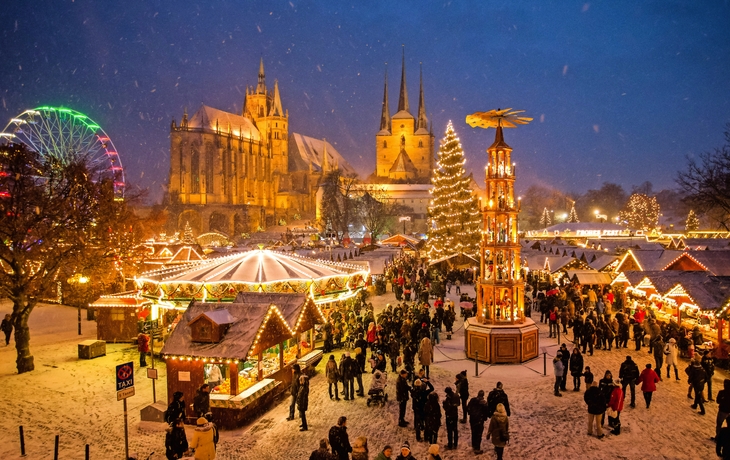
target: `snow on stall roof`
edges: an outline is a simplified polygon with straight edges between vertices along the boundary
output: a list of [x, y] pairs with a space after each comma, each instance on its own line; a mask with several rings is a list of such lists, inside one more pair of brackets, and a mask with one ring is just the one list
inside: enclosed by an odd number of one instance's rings
[[[193, 302], [188, 308], [166, 342], [162, 350], [162, 354], [216, 358], [246, 359], [258, 331], [270, 306], [275, 305], [281, 312], [288, 324], [293, 328], [297, 317], [306, 301], [306, 294], [275, 294], [253, 293], [239, 293], [234, 303], [217, 303]], [[235, 319], [220, 342], [216, 343], [203, 343], [193, 342], [189, 325], [192, 320], [203, 314], [209, 315], [221, 310], [225, 310]], [[273, 344], [261, 344], [266, 347]]]
[[234, 282], [267, 283], [297, 279], [317, 279], [348, 274], [344, 264], [342, 270], [336, 269], [332, 266], [315, 260], [299, 256], [294, 256], [270, 250], [253, 250], [213, 259], [176, 269], [162, 270], [146, 274], [141, 277], [162, 282]]
[[215, 310], [204, 313], [204, 315], [210, 319], [217, 324], [221, 325], [224, 324], [230, 324], [235, 322], [235, 318], [231, 315], [227, 309], [221, 309], [219, 310]]

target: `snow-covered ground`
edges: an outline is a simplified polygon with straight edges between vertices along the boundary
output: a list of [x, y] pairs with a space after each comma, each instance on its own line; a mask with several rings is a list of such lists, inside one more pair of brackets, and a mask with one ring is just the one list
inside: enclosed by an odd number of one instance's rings
[[[621, 416], [623, 434], [599, 439], [587, 435], [587, 411], [580, 392], [567, 391], [561, 399], [552, 395], [553, 378], [549, 360], [547, 376], [543, 376], [543, 357], [522, 365], [479, 365], [479, 376], [475, 377], [475, 364], [463, 358], [463, 323], [457, 318], [455, 338], [435, 347], [436, 364], [431, 367], [431, 379], [441, 397], [446, 385], [452, 385], [456, 371], [467, 370], [472, 394], [483, 388], [488, 393], [500, 379], [509, 395], [511, 408], [511, 445], [505, 450], [505, 458], [620, 459], [684, 459], [715, 458], [714, 445], [708, 438], [714, 434], [715, 404], [707, 404], [707, 415], [700, 416], [688, 406], [686, 378], [680, 368], [682, 381], [666, 380], [659, 383], [651, 409], [646, 410], [637, 388], [637, 408], [626, 407]], [[0, 459], [19, 459], [18, 425], [24, 425], [28, 459], [52, 459], [54, 436], [60, 433], [60, 459], [84, 459], [84, 444], [91, 444], [91, 459], [122, 459], [124, 451], [122, 403], [115, 400], [114, 365], [127, 361], [138, 361], [136, 349], [130, 345], [107, 344], [107, 356], [91, 360], [78, 360], [77, 342], [95, 337], [94, 323], [83, 321], [83, 336], [77, 336], [77, 312], [72, 308], [48, 305], [37, 308], [31, 317], [32, 351], [35, 357], [36, 371], [21, 375], [14, 374], [14, 347], [0, 347], [0, 407], [5, 408], [1, 423]], [[340, 415], [347, 415], [350, 440], [364, 434], [369, 439], [370, 459], [387, 443], [398, 448], [407, 439], [417, 459], [426, 458], [427, 444], [416, 442], [413, 429], [397, 427], [397, 404], [394, 400], [394, 375], [390, 375], [390, 400], [385, 407], [367, 407], [363, 397], [352, 401], [331, 401], [327, 394], [327, 385], [321, 371], [311, 382], [308, 432], [298, 432], [298, 423], [284, 421], [288, 414], [288, 400], [282, 402], [248, 426], [239, 430], [222, 432], [217, 459], [307, 459]], [[164, 425], [139, 421], [139, 410], [153, 401], [151, 385], [145, 375], [136, 374], [136, 395], [129, 399], [130, 451], [146, 455], [153, 451], [159, 453], [153, 458], [164, 459]], [[596, 351], [594, 357], [584, 357], [598, 379], [608, 368], [617, 376], [620, 363], [630, 354], [642, 369], [645, 363], [654, 361], [647, 352], [625, 349], [618, 351]], [[443, 460], [472, 458], [469, 425], [460, 424], [459, 450], [442, 452]], [[546, 348], [549, 358], [556, 353], [557, 341], [547, 338], [547, 329], [541, 325], [540, 345]], [[159, 363], [161, 382], [157, 386], [157, 400], [166, 400], [164, 363]], [[377, 310], [395, 301], [391, 293], [373, 300]], [[724, 372], [718, 369], [714, 377], [713, 393], [721, 388]], [[485, 440], [481, 446], [486, 452], [480, 458], [494, 458], [490, 442]], [[446, 434], [443, 426], [439, 433], [439, 444], [446, 445]], [[0, 304], [0, 314], [10, 310], [8, 303]], [[369, 387], [370, 375], [364, 375], [365, 385]], [[409, 402], [407, 420], [413, 421]]]

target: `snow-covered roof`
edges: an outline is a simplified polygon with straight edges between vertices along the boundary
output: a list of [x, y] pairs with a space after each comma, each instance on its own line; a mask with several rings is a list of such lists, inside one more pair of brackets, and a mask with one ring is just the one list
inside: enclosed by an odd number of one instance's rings
[[399, 154], [389, 171], [389, 173], [408, 173], [417, 174], [418, 171], [414, 164], [405, 150], [406, 149], [401, 148]]
[[[273, 305], [279, 310], [290, 328], [294, 327], [291, 318], [295, 321], [306, 301], [306, 296], [302, 294], [278, 294], [240, 293], [233, 303], [216, 303], [194, 302], [187, 308], [179, 322], [163, 346], [162, 354], [169, 355], [192, 356], [206, 358], [246, 359], [256, 337], [258, 331], [264, 320], [269, 309]], [[224, 309], [235, 319], [219, 343], [205, 343], [193, 342], [189, 325], [194, 319], [203, 314], [209, 315]], [[258, 344], [266, 348], [281, 342], [277, 341], [273, 343], [264, 343]]]
[[641, 270], [646, 271], [658, 271], [663, 269], [673, 260], [683, 253], [682, 251], [672, 250], [661, 250], [629, 250], [624, 256], [616, 270], [619, 271], [624, 271], [627, 259], [632, 258]]
[[235, 318], [229, 313], [228, 309], [220, 309], [218, 310], [209, 311], [203, 314], [203, 315], [207, 317], [215, 323], [220, 325], [225, 324], [230, 324], [234, 322]]
[[347, 275], [346, 271], [341, 271], [316, 260], [298, 256], [293, 256], [270, 250], [254, 250], [208, 260], [182, 268], [156, 272], [151, 275], [142, 275], [143, 278], [166, 282], [183, 282], [210, 283], [230, 281], [249, 283], [267, 283], [290, 280], [310, 280], [342, 275]]
[[712, 251], [685, 251], [680, 254], [663, 269], [668, 270], [688, 270], [687, 264], [696, 265], [697, 269], [706, 271], [716, 276], [730, 276], [730, 251], [722, 250], [716, 250]]
[[188, 128], [196, 128], [214, 132], [218, 131], [226, 134], [230, 131], [233, 136], [256, 140], [260, 140], [260, 133], [251, 121], [244, 116], [227, 112], [207, 106], [202, 105], [198, 111], [188, 120]]
[[611, 276], [608, 273], [600, 272], [593, 270], [567, 270], [566, 273], [569, 279], [573, 280], [573, 279], [577, 280], [580, 284], [587, 285], [592, 285], [611, 284], [612, 280]]
[[341, 170], [347, 174], [356, 174], [355, 169], [344, 158], [333, 145], [326, 141], [310, 137], [297, 133], [292, 133], [290, 136], [289, 149], [289, 171], [308, 171], [310, 163], [315, 171], [321, 171], [323, 164], [323, 155], [326, 143], [327, 164], [331, 167], [337, 166]]

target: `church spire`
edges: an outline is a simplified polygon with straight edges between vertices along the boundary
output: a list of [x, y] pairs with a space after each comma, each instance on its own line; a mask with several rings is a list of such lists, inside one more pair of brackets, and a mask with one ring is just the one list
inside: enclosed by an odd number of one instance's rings
[[421, 63], [420, 76], [420, 85], [419, 98], [418, 117], [416, 126], [416, 130], [423, 129], [428, 130], [428, 119], [426, 115], [423, 86], [422, 69], [422, 65]]
[[406, 81], [405, 58], [404, 47], [403, 45], [402, 68], [402, 72], [400, 90], [399, 100], [398, 107], [398, 112], [403, 111], [409, 112], [409, 107], [407, 91], [406, 86]]
[[257, 94], [266, 94], [265, 76], [263, 58], [261, 56], [260, 65], [258, 76], [258, 83], [256, 91]]
[[280, 95], [278, 85], [278, 80], [275, 80], [273, 96], [273, 101], [269, 116], [283, 116], [284, 113], [281, 104]]
[[390, 131], [391, 127], [391, 120], [389, 110], [388, 94], [387, 77], [387, 63], [386, 65], [385, 79], [384, 90], [384, 95], [382, 109], [380, 126], [380, 130]]

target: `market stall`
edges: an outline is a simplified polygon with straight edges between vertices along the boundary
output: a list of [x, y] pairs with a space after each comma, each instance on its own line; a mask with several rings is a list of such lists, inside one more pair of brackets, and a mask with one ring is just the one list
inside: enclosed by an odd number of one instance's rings
[[120, 294], [104, 295], [89, 305], [95, 312], [97, 327], [97, 339], [109, 342], [122, 342], [134, 340], [142, 330], [148, 329], [147, 325], [154, 321], [157, 325], [165, 320], [160, 316], [160, 308], [153, 305], [152, 301], [138, 296], [133, 292], [125, 292]]
[[240, 425], [267, 407], [276, 397], [287, 389], [291, 380], [291, 366], [297, 362], [314, 366], [321, 360], [322, 352], [313, 348], [313, 327], [324, 319], [317, 305], [306, 294], [239, 293], [232, 303], [193, 302], [187, 309], [162, 350], [168, 368], [167, 383], [169, 396], [176, 391], [183, 392], [186, 401], [192, 401], [198, 388], [205, 382], [211, 386], [211, 409], [218, 426], [231, 428]]

